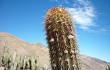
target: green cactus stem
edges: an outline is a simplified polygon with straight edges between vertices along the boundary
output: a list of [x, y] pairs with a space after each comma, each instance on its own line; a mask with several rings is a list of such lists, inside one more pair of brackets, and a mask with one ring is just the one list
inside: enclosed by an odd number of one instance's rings
[[4, 47], [3, 51], [3, 55], [1, 59], [2, 59], [2, 66], [5, 66], [8, 62], [8, 58], [9, 56], [6, 49], [8, 48], [6, 47]]
[[73, 24], [74, 24], [68, 12], [63, 8], [54, 8], [50, 10], [48, 11], [50, 12], [48, 12], [46, 17], [45, 26], [47, 37], [47, 39], [46, 37], [48, 43], [50, 56], [51, 60], [50, 58], [52, 70], [78, 70], [80, 69], [79, 64], [78, 54], [79, 54], [77, 42], [75, 28]]
[[106, 69], [106, 70], [110, 70], [110, 64], [107, 64]]
[[7, 51], [7, 47], [4, 47], [3, 51], [3, 55], [0, 59], [0, 64], [3, 68], [4, 66], [4, 70], [40, 70], [38, 69], [39, 67], [38, 58], [37, 58], [33, 56], [30, 57], [26, 55], [24, 56], [18, 56], [16, 53], [16, 51], [14, 51], [13, 55], [9, 54]]

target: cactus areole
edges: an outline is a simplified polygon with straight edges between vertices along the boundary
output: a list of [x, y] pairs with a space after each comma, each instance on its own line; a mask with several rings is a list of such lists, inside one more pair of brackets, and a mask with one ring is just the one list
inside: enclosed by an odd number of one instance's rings
[[76, 37], [75, 28], [73, 24], [74, 24], [68, 12], [63, 8], [54, 8], [50, 10], [48, 11], [50, 12], [48, 12], [46, 17], [45, 26], [47, 36], [46, 40], [47, 39], [49, 49], [50, 57], [51, 64], [52, 70], [79, 70], [79, 66], [78, 51], [78, 47]]

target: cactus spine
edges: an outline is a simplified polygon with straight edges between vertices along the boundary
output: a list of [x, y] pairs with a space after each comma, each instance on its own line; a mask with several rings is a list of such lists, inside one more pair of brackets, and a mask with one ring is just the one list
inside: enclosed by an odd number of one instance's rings
[[54, 8], [50, 10], [47, 14], [45, 23], [46, 23], [45, 27], [47, 34], [47, 39], [46, 37], [49, 46], [49, 50], [52, 70], [79, 70], [79, 66], [78, 53], [79, 53], [78, 48], [76, 37], [75, 27], [71, 24], [73, 24], [73, 22], [69, 14], [65, 9], [61, 8]]
[[106, 70], [110, 70], [110, 64], [107, 64], [106, 69]]

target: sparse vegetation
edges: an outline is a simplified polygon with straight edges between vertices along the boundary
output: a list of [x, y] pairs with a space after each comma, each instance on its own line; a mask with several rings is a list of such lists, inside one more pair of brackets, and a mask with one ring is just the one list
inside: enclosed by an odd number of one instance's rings
[[75, 26], [74, 28], [73, 22], [68, 12], [63, 8], [54, 8], [50, 10], [47, 14], [46, 19], [46, 23], [45, 21], [46, 25], [45, 27], [47, 34], [47, 40], [49, 48], [50, 57], [52, 70], [80, 70], [79, 64], [78, 53], [79, 53], [78, 48], [76, 37]]
[[7, 48], [5, 47], [4, 46], [3, 55], [0, 61], [0, 65], [5, 68], [3, 69], [6, 70], [41, 70], [41, 69], [44, 70], [49, 70], [49, 68], [45, 69], [47, 68], [43, 67], [40, 69], [38, 63], [37, 60], [37, 58], [33, 56], [29, 57], [30, 56], [17, 56], [15, 51], [13, 54], [14, 55], [12, 55], [7, 52]]

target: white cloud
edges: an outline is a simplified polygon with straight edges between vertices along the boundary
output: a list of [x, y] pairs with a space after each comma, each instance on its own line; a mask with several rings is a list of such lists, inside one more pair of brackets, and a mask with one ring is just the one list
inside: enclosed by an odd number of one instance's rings
[[79, 25], [79, 28], [84, 29], [89, 29], [89, 26], [95, 25], [94, 20], [94, 19], [96, 16], [94, 8], [90, 2], [91, 1], [85, 0], [76, 0], [74, 4], [74, 7], [69, 8], [71, 7], [66, 8], [67, 10], [71, 15], [71, 16], [76, 23], [77, 24]]
[[52, 1], [58, 2], [58, 0], [49, 0]]
[[110, 32], [110, 28], [108, 27], [101, 27], [103, 28], [95, 29], [96, 30], [87, 29], [86, 31], [90, 32], [99, 33], [104, 33], [102, 32], [107, 33], [109, 33]]
[[66, 4], [69, 4], [69, 1], [68, 0], [64, 0]]
[[101, 28], [100, 31], [103, 32], [110, 32], [110, 28]]

